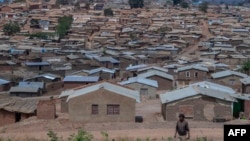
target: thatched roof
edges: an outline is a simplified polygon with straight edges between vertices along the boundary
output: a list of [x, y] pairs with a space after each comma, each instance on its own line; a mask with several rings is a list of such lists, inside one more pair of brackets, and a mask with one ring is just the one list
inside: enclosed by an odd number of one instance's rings
[[3, 109], [10, 112], [14, 112], [27, 113], [27, 114], [31, 113], [35, 113], [35, 112], [37, 108], [38, 99], [27, 99], [12, 97], [2, 97], [1, 95], [0, 100], [0, 109]]

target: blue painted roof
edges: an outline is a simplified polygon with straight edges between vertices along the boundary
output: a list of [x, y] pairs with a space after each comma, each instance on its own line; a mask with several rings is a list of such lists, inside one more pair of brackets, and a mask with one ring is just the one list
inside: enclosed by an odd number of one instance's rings
[[215, 78], [220, 78], [229, 76], [233, 75], [238, 76], [244, 78], [248, 77], [249, 76], [243, 73], [238, 72], [229, 70], [224, 70], [226, 71], [222, 71], [211, 74], [212, 78], [217, 79]]
[[10, 83], [11, 82], [3, 79], [0, 79], [0, 85], [2, 85]]
[[68, 75], [70, 76], [66, 76], [63, 80], [63, 82], [98, 82], [100, 77], [98, 76], [84, 76], [72, 75]]
[[141, 77], [135, 77], [131, 78], [127, 79], [129, 80], [123, 81], [117, 84], [124, 85], [125, 85], [133, 83], [138, 83], [143, 84], [154, 87], [158, 88], [158, 82], [154, 80], [148, 79]]
[[94, 57], [94, 59], [100, 62], [105, 62], [116, 63], [120, 63], [120, 61], [117, 61], [119, 60], [112, 58], [114, 57]]
[[43, 89], [45, 84], [44, 82], [19, 82], [18, 87], [24, 87], [35, 88], [39, 88]]
[[46, 62], [26, 62], [26, 65], [29, 66], [47, 66], [51, 64], [47, 62]]

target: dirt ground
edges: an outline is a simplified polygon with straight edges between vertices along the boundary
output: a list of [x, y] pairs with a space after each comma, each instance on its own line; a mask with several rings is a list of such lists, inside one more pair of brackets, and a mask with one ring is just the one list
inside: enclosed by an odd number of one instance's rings
[[[140, 138], [144, 139], [148, 137], [151, 139], [157, 139], [159, 140], [163, 138], [173, 137], [175, 129], [175, 122], [169, 122], [163, 121], [161, 116], [159, 115], [160, 111], [160, 103], [159, 99], [155, 100], [150, 100], [139, 103], [136, 106], [136, 115], [140, 115], [144, 117], [144, 123], [73, 123], [68, 120], [68, 114], [57, 113], [58, 118], [54, 120], [38, 120], [35, 116], [25, 120], [18, 123], [2, 127], [0, 127], [0, 137], [16, 139], [17, 140], [34, 141], [34, 139], [47, 139], [47, 134], [49, 130], [53, 130], [57, 133], [59, 137], [66, 139], [72, 134], [77, 132], [78, 129], [83, 129], [89, 132], [93, 135], [95, 140], [99, 140], [103, 139], [100, 131], [104, 131], [108, 132], [110, 139], [127, 138], [132, 139]], [[223, 141], [223, 123], [199, 122], [189, 121], [190, 126], [191, 130], [191, 137], [194, 138], [201, 137], [205, 136], [214, 141]], [[234, 123], [250, 123], [249, 121], [234, 121]], [[60, 111], [59, 102], [57, 105], [57, 111]]]

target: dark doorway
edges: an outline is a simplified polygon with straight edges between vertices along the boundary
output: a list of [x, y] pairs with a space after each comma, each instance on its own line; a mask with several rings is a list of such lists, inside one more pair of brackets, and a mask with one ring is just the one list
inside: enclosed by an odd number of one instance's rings
[[239, 99], [236, 100], [239, 102], [234, 102], [233, 107], [233, 115], [235, 118], [239, 118], [240, 114], [240, 112], [244, 112], [244, 101]]
[[39, 71], [43, 70], [42, 69], [42, 66], [39, 66]]
[[15, 122], [19, 122], [21, 119], [21, 113], [15, 113]]

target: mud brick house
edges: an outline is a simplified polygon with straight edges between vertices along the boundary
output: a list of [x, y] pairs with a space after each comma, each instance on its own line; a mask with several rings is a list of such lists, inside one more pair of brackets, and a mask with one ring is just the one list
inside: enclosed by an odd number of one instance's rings
[[28, 97], [41, 96], [46, 90], [46, 84], [43, 82], [19, 82], [18, 86], [14, 86], [10, 88], [9, 93], [11, 96]]
[[50, 91], [52, 90], [54, 91], [62, 88], [63, 86], [63, 82], [61, 81], [61, 77], [57, 75], [49, 73], [44, 73], [46, 74], [37, 75], [33, 77], [25, 79], [23, 80], [26, 82], [44, 82], [46, 85], [46, 91]]
[[242, 79], [240, 79], [240, 81], [242, 84], [242, 91], [241, 92], [243, 93], [250, 94], [250, 77], [248, 77], [250, 76], [246, 77]]
[[100, 82], [100, 77], [98, 76], [86, 76], [72, 75], [68, 75], [70, 76], [65, 76], [65, 78], [63, 80], [63, 84], [65, 89], [70, 89], [75, 88], [80, 86], [89, 84], [98, 82], [99, 80]]
[[77, 71], [72, 73], [72, 75], [87, 76], [99, 76], [101, 80], [108, 80], [116, 78], [116, 76], [120, 76], [119, 75], [116, 69], [110, 69], [103, 67], [98, 68], [89, 70], [83, 70]]
[[56, 117], [56, 100], [54, 99], [46, 100], [42, 99], [44, 100], [39, 100], [37, 104], [37, 118], [40, 119], [55, 119]]
[[5, 91], [7, 91], [11, 88], [12, 84], [11, 82], [3, 79], [0, 79], [0, 92]]
[[241, 91], [242, 85], [241, 81], [239, 80], [247, 77], [249, 76], [247, 75], [239, 72], [228, 70], [224, 70], [226, 71], [222, 71], [211, 74], [212, 80], [217, 83], [228, 86], [233, 88], [239, 92]]
[[140, 102], [139, 92], [120, 85], [108, 82], [102, 81], [104, 82], [97, 83], [82, 87], [76, 88], [71, 90], [65, 91], [61, 93], [60, 98], [66, 98], [66, 102], [67, 106], [61, 106], [65, 108], [68, 107], [68, 112], [70, 121], [79, 122], [135, 122], [135, 106], [136, 102]]
[[186, 116], [186, 118], [191, 119], [197, 121], [212, 121], [216, 118], [231, 119], [233, 116], [232, 107], [234, 102], [238, 102], [237, 101], [234, 97], [232, 97], [230, 93], [223, 91], [216, 90], [208, 87], [204, 87], [197, 85], [195, 86], [189, 86], [185, 88], [179, 89], [169, 92], [163, 93], [165, 94], [160, 94], [160, 98], [162, 105], [162, 114], [165, 120], [170, 121], [174, 121], [178, 119], [179, 112], [180, 113], [184, 113]]
[[167, 70], [168, 74], [175, 75], [177, 74], [177, 68], [182, 67], [185, 65], [177, 64], [171, 64], [169, 65], [163, 66], [163, 68], [165, 68]]
[[123, 74], [123, 78], [134, 77], [136, 77], [138, 73], [137, 71], [140, 69], [145, 68], [150, 66], [146, 64], [141, 64], [139, 65], [130, 65], [127, 67], [125, 69], [126, 72]]
[[36, 108], [37, 100], [33, 99], [25, 99], [15, 98], [13, 97], [11, 98], [7, 96], [1, 96], [0, 101], [1, 105], [0, 106], [0, 126], [2, 126], [15, 123], [23, 120], [30, 117], [35, 115], [36, 113]]
[[[9, 61], [1, 61], [0, 64], [0, 68], [1, 68], [0, 72], [7, 72], [8, 71], [13, 72], [14, 68], [18, 66], [15, 62]], [[3, 60], [1, 57], [0, 59]], [[11, 60], [10, 58], [9, 60]]]
[[43, 71], [50, 70], [50, 63], [46, 62], [26, 62], [25, 64], [27, 67], [29, 71]]
[[24, 81], [29, 82], [43, 82], [48, 83], [61, 81], [61, 77], [57, 75], [49, 73], [45, 73], [45, 74], [38, 75], [30, 78], [25, 79]]
[[137, 76], [140, 77], [153, 80], [157, 81], [158, 85], [157, 91], [158, 90], [170, 90], [174, 88], [175, 87], [174, 84], [174, 76], [169, 74], [168, 73], [156, 70], [150, 70], [152, 71], [148, 71], [140, 74]]
[[217, 91], [222, 91], [228, 93], [238, 101], [236, 102], [234, 102], [232, 107], [233, 115], [235, 118], [239, 118], [241, 112], [244, 112], [246, 117], [250, 117], [249, 113], [250, 113], [249, 105], [250, 101], [249, 94], [239, 93], [235, 91], [232, 87], [230, 87], [216, 83], [205, 81], [200, 82], [191, 84], [191, 86], [198, 86], [202, 87], [209, 88], [213, 89]]
[[190, 66], [186, 66], [177, 68], [177, 81], [178, 85], [184, 85], [184, 86], [189, 84], [192, 83], [206, 80], [207, 79], [207, 75], [209, 71], [209, 69], [208, 68], [196, 65], [188, 65]]
[[102, 3], [95, 3], [94, 6], [94, 10], [103, 10], [104, 4]]
[[144, 78], [140, 77], [133, 77], [126, 80], [118, 83], [121, 85], [123, 85], [136, 90], [141, 93], [140, 94], [141, 98], [148, 98], [146, 99], [156, 98], [156, 91], [158, 87], [158, 85], [157, 81]]
[[161, 67], [155, 66], [147, 66], [149, 67], [142, 68], [137, 70], [138, 74], [145, 73], [151, 71], [155, 71], [166, 72], [167, 74], [168, 70], [166, 69]]
[[98, 63], [100, 67], [105, 67], [110, 69], [119, 68], [120, 61], [117, 60], [111, 57], [94, 57], [94, 60]]

